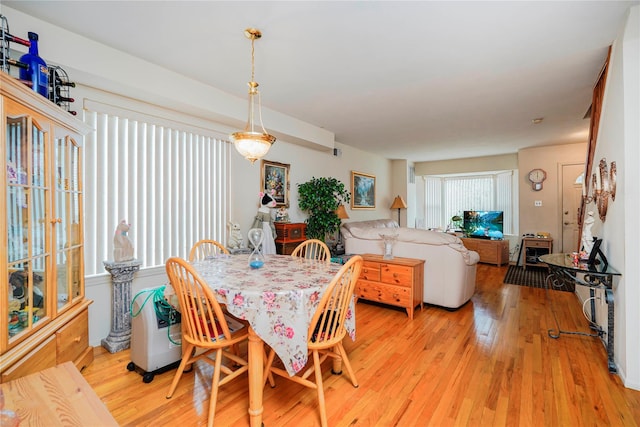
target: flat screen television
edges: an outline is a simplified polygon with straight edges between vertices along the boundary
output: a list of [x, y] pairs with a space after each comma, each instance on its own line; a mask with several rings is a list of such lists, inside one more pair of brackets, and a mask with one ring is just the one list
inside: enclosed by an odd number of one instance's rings
[[503, 238], [503, 211], [464, 211], [463, 222], [463, 226], [464, 232], [467, 237], [477, 238], [492, 239], [496, 240]]

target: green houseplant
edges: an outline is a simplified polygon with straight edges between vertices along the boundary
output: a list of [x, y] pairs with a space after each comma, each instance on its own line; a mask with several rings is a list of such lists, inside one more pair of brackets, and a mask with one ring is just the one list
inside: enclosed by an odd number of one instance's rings
[[297, 185], [298, 189], [298, 203], [300, 210], [310, 213], [306, 222], [306, 235], [310, 238], [314, 238], [324, 241], [328, 235], [338, 231], [341, 221], [335, 212], [341, 204], [350, 202], [350, 195], [342, 182], [334, 178], [321, 177], [317, 178], [313, 177], [312, 179], [304, 183]]

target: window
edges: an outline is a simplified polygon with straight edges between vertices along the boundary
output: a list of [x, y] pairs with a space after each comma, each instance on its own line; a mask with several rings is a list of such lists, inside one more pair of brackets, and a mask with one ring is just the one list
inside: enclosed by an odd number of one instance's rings
[[[191, 245], [202, 237], [225, 241], [230, 202], [229, 179], [230, 145], [206, 128], [161, 117], [157, 113], [157, 108], [143, 105], [137, 110], [130, 110], [85, 99], [84, 121], [97, 129], [85, 138], [84, 148], [85, 276], [105, 273], [103, 261], [113, 259], [113, 237], [117, 224], [123, 219], [132, 224], [129, 236], [133, 243], [135, 258], [142, 262], [142, 268], [163, 265], [169, 256], [187, 257]], [[152, 115], [143, 113], [146, 109], [156, 108]], [[172, 117], [176, 117], [176, 112], [164, 112]], [[132, 105], [132, 100], [124, 100], [125, 105]]]
[[504, 234], [512, 234], [517, 233], [517, 220], [514, 216], [514, 212], [517, 212], [517, 198], [514, 193], [516, 175], [515, 171], [502, 171], [479, 174], [465, 175], [425, 176], [425, 227], [445, 230], [450, 223], [453, 216], [461, 216], [465, 210], [499, 210], [504, 212]]

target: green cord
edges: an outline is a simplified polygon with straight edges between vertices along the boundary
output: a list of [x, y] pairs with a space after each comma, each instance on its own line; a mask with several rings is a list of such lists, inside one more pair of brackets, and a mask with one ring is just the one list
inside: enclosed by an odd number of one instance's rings
[[[157, 316], [164, 317], [166, 311], [164, 312], [159, 309], [162, 308], [169, 311], [167, 333], [168, 340], [175, 345], [181, 346], [181, 342], [175, 342], [170, 335], [171, 326], [176, 323], [171, 324], [172, 317], [170, 312], [176, 311], [167, 301], [164, 297], [165, 285], [154, 289], [142, 290], [135, 295], [130, 304], [130, 313], [132, 317], [137, 317], [141, 312], [143, 308], [152, 296], [153, 297], [154, 307]], [[148, 294], [141, 305], [138, 311], [134, 313], [134, 303], [138, 297], [143, 294]]]

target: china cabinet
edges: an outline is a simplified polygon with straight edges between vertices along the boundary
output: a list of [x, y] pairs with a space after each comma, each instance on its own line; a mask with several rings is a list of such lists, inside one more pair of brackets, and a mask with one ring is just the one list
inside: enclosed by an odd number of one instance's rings
[[88, 126], [4, 72], [0, 72], [0, 131], [4, 137], [0, 149], [0, 160], [4, 170], [0, 184], [0, 198], [4, 206], [0, 211], [0, 238], [4, 240], [0, 247], [0, 304], [2, 308], [0, 322], [0, 381], [5, 382], [71, 360], [81, 369], [92, 361], [93, 354], [88, 342], [88, 305], [92, 302], [85, 299], [83, 261], [82, 189], [81, 138], [90, 130]]

